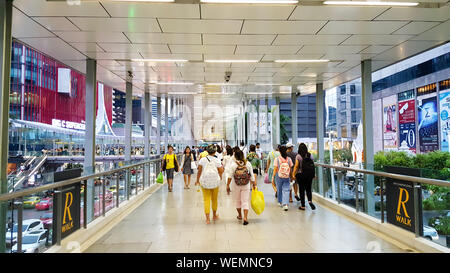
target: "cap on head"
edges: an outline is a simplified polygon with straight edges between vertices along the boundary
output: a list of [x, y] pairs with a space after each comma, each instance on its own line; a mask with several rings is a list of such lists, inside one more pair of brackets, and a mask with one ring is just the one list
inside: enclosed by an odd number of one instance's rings
[[286, 148], [290, 148], [294, 146], [292, 143], [288, 142], [286, 145]]

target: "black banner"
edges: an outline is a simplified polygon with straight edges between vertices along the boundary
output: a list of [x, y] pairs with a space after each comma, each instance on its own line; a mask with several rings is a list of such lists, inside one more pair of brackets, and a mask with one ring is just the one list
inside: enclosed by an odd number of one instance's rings
[[[417, 220], [419, 223], [419, 234], [423, 236], [422, 202], [421, 190], [418, 191], [418, 208], [415, 208], [414, 201], [415, 194], [414, 189], [414, 183], [412, 182], [387, 178], [386, 189], [386, 208], [387, 222], [394, 225], [412, 232], [415, 232], [415, 225]], [[390, 166], [385, 166], [385, 171], [391, 173], [420, 177], [421, 174], [419, 169]], [[419, 209], [419, 219], [415, 219], [415, 209]]]
[[[62, 216], [60, 220], [61, 228], [61, 239], [63, 239], [72, 233], [80, 228], [81, 210], [81, 197], [80, 199], [81, 184], [77, 183], [63, 188], [61, 191], [61, 195], [56, 194], [55, 193], [53, 202], [54, 204], [53, 215], [53, 231], [55, 231], [57, 222], [54, 220], [59, 218], [57, 216], [61, 208], [62, 212]], [[82, 169], [72, 169], [60, 172], [54, 173], [54, 182], [58, 182], [82, 176], [81, 175]], [[52, 232], [52, 244], [56, 243], [56, 232]], [[60, 195], [62, 207], [58, 207], [58, 199]]]

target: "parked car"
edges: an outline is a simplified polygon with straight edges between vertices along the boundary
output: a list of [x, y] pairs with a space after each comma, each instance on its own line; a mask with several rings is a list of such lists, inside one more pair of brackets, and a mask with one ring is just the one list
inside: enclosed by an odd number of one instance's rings
[[53, 208], [53, 202], [52, 198], [45, 198], [40, 201], [40, 202], [35, 205], [35, 209], [38, 210], [48, 210]]
[[[29, 220], [24, 220], [22, 226], [22, 236], [23, 236], [31, 232], [44, 230], [44, 226], [43, 222], [39, 219], [27, 219]], [[6, 245], [9, 246], [14, 245], [17, 241], [18, 224], [15, 224], [12, 229], [8, 230], [6, 234]]]
[[[22, 237], [22, 252], [25, 253], [39, 253], [44, 251], [46, 245], [48, 233], [46, 230], [42, 230], [44, 231], [34, 231], [27, 234]], [[17, 244], [12, 247], [12, 252], [17, 252], [18, 245]]]
[[430, 227], [435, 227], [441, 224], [441, 221], [445, 218], [450, 218], [450, 211], [447, 212], [442, 214], [438, 216], [430, 218], [428, 223]]
[[37, 196], [31, 196], [29, 197], [25, 197], [23, 203], [23, 207], [24, 209], [28, 209], [35, 208], [35, 205], [41, 201], [41, 198]]
[[[380, 186], [376, 186], [374, 190], [374, 194], [375, 196], [379, 196], [381, 191], [381, 187]], [[385, 189], [383, 189], [383, 195], [385, 195]]]
[[433, 241], [434, 240], [438, 240], [439, 238], [439, 236], [436, 230], [432, 227], [424, 225], [423, 228], [423, 236], [428, 239]]
[[48, 229], [52, 228], [53, 212], [48, 212], [44, 214], [39, 219], [43, 222], [44, 228]]

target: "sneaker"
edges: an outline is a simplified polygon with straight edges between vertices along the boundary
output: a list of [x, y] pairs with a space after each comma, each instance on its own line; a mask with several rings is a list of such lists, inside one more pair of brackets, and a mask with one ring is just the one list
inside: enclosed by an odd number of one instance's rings
[[282, 207], [282, 204], [280, 203], [277, 204], [281, 207]]
[[284, 211], [288, 211], [288, 205], [284, 205], [283, 207]]
[[297, 201], [301, 201], [300, 197], [299, 196], [295, 196], [295, 198]]
[[312, 210], [315, 210], [316, 207], [315, 206], [313, 203], [309, 203], [310, 206]]

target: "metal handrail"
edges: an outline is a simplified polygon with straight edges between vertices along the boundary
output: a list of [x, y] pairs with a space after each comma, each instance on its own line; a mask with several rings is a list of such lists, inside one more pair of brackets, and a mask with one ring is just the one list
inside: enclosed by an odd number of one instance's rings
[[316, 161], [314, 165], [327, 168], [340, 170], [351, 171], [357, 173], [361, 173], [373, 175], [382, 177], [386, 177], [401, 180], [419, 183], [423, 184], [427, 184], [446, 187], [450, 187], [450, 181], [418, 177], [403, 175], [384, 172], [367, 170], [365, 169], [359, 169], [347, 167], [332, 165], [321, 163]]
[[0, 202], [6, 201], [22, 197], [36, 193], [63, 187], [84, 181], [92, 179], [103, 176], [105, 176], [122, 171], [140, 166], [146, 164], [162, 160], [162, 157], [153, 159], [142, 161], [121, 167], [106, 171], [90, 174], [79, 177], [41, 186], [24, 190], [0, 195]]

